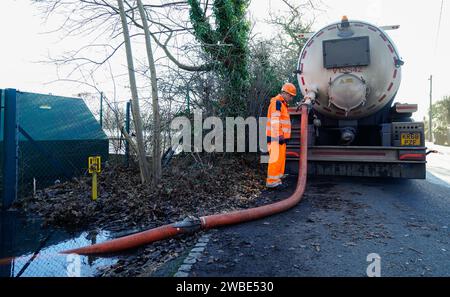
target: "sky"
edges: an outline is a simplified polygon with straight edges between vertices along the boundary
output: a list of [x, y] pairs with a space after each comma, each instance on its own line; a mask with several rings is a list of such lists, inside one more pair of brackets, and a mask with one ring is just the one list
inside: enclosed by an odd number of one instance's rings
[[[429, 101], [429, 76], [433, 74], [433, 102], [446, 95], [450, 95], [450, 79], [447, 72], [450, 68], [450, 60], [446, 53], [450, 53], [450, 0], [444, 0], [439, 35], [437, 37], [441, 0], [414, 1], [398, 0], [321, 0], [318, 6], [321, 10], [314, 13], [315, 21], [313, 27], [315, 31], [332, 22], [339, 21], [344, 14], [351, 19], [362, 20], [378, 25], [400, 25], [400, 29], [387, 32], [394, 42], [405, 64], [402, 69], [402, 82], [396, 98], [398, 102], [419, 104], [419, 110], [414, 117], [421, 120], [427, 112]], [[80, 92], [79, 86], [63, 82], [49, 83], [57, 78], [55, 66], [36, 62], [45, 59], [49, 52], [53, 54], [67, 50], [67, 43], [63, 44], [59, 42], [59, 37], [54, 34], [41, 34], [49, 29], [44, 25], [40, 14], [29, 0], [1, 0], [0, 5], [0, 35], [2, 39], [2, 45], [0, 49], [0, 88], [14, 88], [29, 92], [50, 93], [66, 96], [73, 96]], [[251, 17], [255, 23], [254, 32], [264, 35], [274, 34], [273, 30], [264, 23], [269, 11], [286, 11], [282, 0], [252, 0], [249, 9]], [[307, 13], [305, 18], [312, 18], [313, 14]]]

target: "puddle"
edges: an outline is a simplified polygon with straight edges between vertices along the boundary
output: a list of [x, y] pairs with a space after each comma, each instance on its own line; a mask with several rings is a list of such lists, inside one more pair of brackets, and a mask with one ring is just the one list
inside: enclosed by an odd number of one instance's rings
[[24, 217], [15, 212], [0, 212], [0, 276], [5, 277], [55, 277], [78, 276], [84, 277], [95, 276], [101, 268], [110, 266], [118, 260], [116, 257], [102, 257], [102, 258], [90, 256], [66, 255], [59, 253], [62, 251], [105, 241], [112, 238], [111, 233], [106, 231], [101, 231], [70, 233], [63, 230], [46, 228], [42, 229], [40, 220], [26, 221]]

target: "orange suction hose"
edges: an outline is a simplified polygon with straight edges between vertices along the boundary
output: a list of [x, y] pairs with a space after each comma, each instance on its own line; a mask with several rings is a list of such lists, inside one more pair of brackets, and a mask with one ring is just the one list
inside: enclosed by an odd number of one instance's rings
[[307, 166], [308, 105], [301, 105], [301, 123], [299, 172], [296, 190], [291, 196], [284, 200], [271, 204], [254, 208], [236, 211], [229, 213], [211, 215], [193, 219], [189, 218], [183, 221], [163, 226], [101, 243], [75, 249], [63, 251], [62, 253], [67, 254], [73, 253], [86, 255], [91, 254], [111, 253], [133, 248], [156, 241], [172, 237], [178, 234], [181, 234], [200, 229], [209, 229], [221, 226], [235, 224], [258, 219], [288, 210], [297, 204], [302, 198], [306, 186]]

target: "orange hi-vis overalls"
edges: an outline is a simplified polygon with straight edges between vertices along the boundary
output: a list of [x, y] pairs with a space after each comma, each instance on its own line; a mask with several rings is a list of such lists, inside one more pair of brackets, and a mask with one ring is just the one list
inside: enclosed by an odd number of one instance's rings
[[291, 124], [287, 104], [281, 95], [277, 95], [276, 97], [272, 98], [268, 110], [266, 132], [268, 145], [269, 157], [268, 171], [266, 183], [266, 187], [275, 187], [281, 184], [281, 178], [284, 174], [286, 155], [286, 143], [285, 141], [291, 137]]

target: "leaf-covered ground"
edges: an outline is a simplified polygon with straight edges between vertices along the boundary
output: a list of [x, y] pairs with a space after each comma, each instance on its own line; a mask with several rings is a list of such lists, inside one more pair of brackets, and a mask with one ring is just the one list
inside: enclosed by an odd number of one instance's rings
[[212, 157], [203, 157], [201, 163], [194, 160], [191, 155], [178, 156], [164, 171], [161, 183], [155, 187], [149, 184], [141, 184], [139, 172], [137, 168], [113, 167], [107, 167], [99, 176], [99, 196], [97, 201], [91, 201], [91, 176], [86, 176], [79, 178], [38, 191], [35, 197], [31, 197], [19, 202], [26, 211], [41, 216], [45, 225], [57, 226], [73, 229], [80, 229], [92, 226], [114, 231], [135, 228], [149, 227], [179, 220], [189, 215], [198, 216], [247, 207], [254, 204], [256, 199], [264, 188], [265, 171], [260, 165], [256, 156], [235, 155], [231, 156], [223, 155], [216, 155]]
[[[216, 154], [203, 156], [184, 155], [176, 157], [167, 168], [163, 169], [163, 177], [160, 185], [141, 184], [139, 170], [135, 167], [117, 167], [107, 166], [99, 176], [99, 196], [96, 202], [91, 200], [91, 176], [85, 176], [38, 191], [34, 197], [30, 197], [18, 202], [16, 206], [30, 214], [40, 216], [45, 227], [60, 227], [71, 230], [89, 230], [98, 228], [115, 232], [131, 233], [182, 220], [189, 215], [198, 216], [251, 207], [261, 203], [258, 198], [265, 185], [265, 168], [260, 163], [257, 155], [220, 155]], [[99, 274], [107, 276], [132, 276], [144, 273], [148, 275], [155, 271], [159, 265], [179, 256], [194, 242], [196, 235], [183, 235], [176, 238], [149, 245], [126, 255], [115, 265], [107, 268]]]

